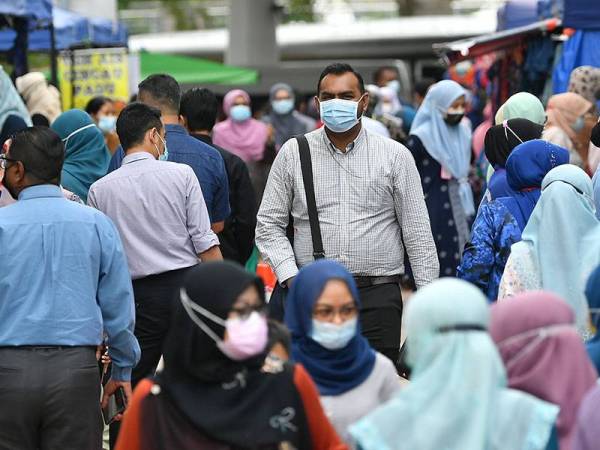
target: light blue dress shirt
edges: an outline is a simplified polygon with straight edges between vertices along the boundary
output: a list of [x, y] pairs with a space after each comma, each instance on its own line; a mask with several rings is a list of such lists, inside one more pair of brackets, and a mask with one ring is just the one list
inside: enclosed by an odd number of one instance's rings
[[102, 342], [104, 331], [108, 336], [109, 353], [113, 361], [112, 376], [115, 380], [128, 381], [140, 355], [140, 348], [134, 335], [135, 313], [132, 287], [126, 259], [118, 232], [109, 218], [95, 209], [63, 199], [60, 187], [52, 185], [40, 185], [27, 188], [20, 193], [18, 202], [0, 209], [0, 325], [0, 346], [50, 345], [55, 346], [96, 346]]

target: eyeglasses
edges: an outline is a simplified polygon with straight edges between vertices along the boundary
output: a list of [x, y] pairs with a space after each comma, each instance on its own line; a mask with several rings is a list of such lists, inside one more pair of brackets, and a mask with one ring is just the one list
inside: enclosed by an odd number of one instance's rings
[[7, 163], [10, 162], [16, 162], [19, 160], [12, 159], [8, 157], [4, 154], [0, 154], [0, 169], [5, 170], [7, 167]]
[[358, 314], [358, 308], [353, 304], [349, 304], [343, 306], [338, 309], [333, 308], [325, 306], [318, 306], [313, 312], [313, 317], [318, 320], [326, 322], [332, 322], [338, 314], [344, 321], [348, 319], [352, 318]]
[[266, 314], [267, 307], [264, 303], [259, 305], [246, 305], [239, 307], [235, 307], [231, 309], [231, 312], [235, 314], [235, 316], [243, 320], [248, 318], [252, 312], [257, 312], [261, 314]]

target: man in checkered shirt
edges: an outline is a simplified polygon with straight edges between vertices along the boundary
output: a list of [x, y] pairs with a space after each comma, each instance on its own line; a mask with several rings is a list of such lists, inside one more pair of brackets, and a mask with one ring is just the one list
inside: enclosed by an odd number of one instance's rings
[[[375, 349], [396, 363], [400, 342], [402, 303], [399, 281], [404, 269], [404, 253], [406, 249], [417, 287], [423, 286], [439, 276], [439, 265], [419, 175], [412, 156], [404, 145], [369, 132], [361, 124], [360, 118], [368, 105], [368, 94], [365, 90], [362, 77], [347, 64], [331, 64], [320, 75], [316, 103], [325, 126], [306, 135], [310, 147], [316, 201], [325, 257], [343, 263], [353, 275], [360, 290], [362, 309], [360, 317], [363, 334]], [[275, 317], [283, 315], [277, 308], [300, 267], [314, 261], [313, 248], [297, 140], [291, 139], [282, 146], [272, 167], [258, 215], [256, 243], [264, 259], [273, 268], [280, 282], [271, 302]], [[290, 214], [293, 218], [293, 245], [286, 235]]]

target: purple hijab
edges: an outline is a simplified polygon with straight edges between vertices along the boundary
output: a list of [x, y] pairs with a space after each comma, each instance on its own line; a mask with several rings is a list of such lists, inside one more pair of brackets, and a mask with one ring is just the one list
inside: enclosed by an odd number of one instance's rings
[[238, 97], [243, 97], [250, 106], [250, 96], [243, 90], [237, 89], [229, 92], [225, 95], [223, 102], [223, 109], [228, 118], [220, 123], [216, 124], [213, 130], [213, 141], [215, 145], [220, 146], [230, 151], [238, 156], [246, 162], [253, 161], [260, 161], [263, 157], [269, 133], [269, 127], [256, 119], [250, 118], [242, 122], [236, 122], [229, 117], [230, 111]]
[[597, 450], [600, 442], [600, 407], [600, 385], [597, 385], [587, 394], [582, 403], [578, 414], [577, 425], [574, 440], [574, 450]]
[[595, 385], [598, 375], [588, 356], [584, 345], [576, 329], [574, 313], [564, 300], [556, 295], [548, 292], [538, 291], [529, 291], [507, 300], [498, 302], [492, 306], [490, 333], [499, 350], [507, 370], [509, 381], [509, 387], [526, 392], [560, 407], [560, 413], [557, 422], [557, 428], [561, 450], [572, 450], [573, 441], [578, 409], [586, 393]]

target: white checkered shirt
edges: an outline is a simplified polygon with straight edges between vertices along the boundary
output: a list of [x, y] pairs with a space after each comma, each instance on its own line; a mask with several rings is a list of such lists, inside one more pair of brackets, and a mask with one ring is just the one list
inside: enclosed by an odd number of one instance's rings
[[[408, 254], [417, 286], [423, 286], [439, 276], [439, 264], [419, 175], [412, 156], [404, 146], [394, 141], [369, 132], [363, 128], [354, 142], [349, 145], [345, 153], [336, 149], [322, 128], [306, 134], [311, 151], [316, 202], [326, 258], [333, 259], [345, 265], [353, 275], [366, 276], [396, 275], [404, 272], [404, 247]], [[313, 249], [297, 141], [293, 138], [282, 146], [272, 167], [259, 211], [256, 233], [256, 243], [263, 257], [273, 268], [279, 280], [286, 280], [296, 275], [299, 268], [313, 261]], [[294, 248], [285, 235], [290, 212], [294, 223]]]

